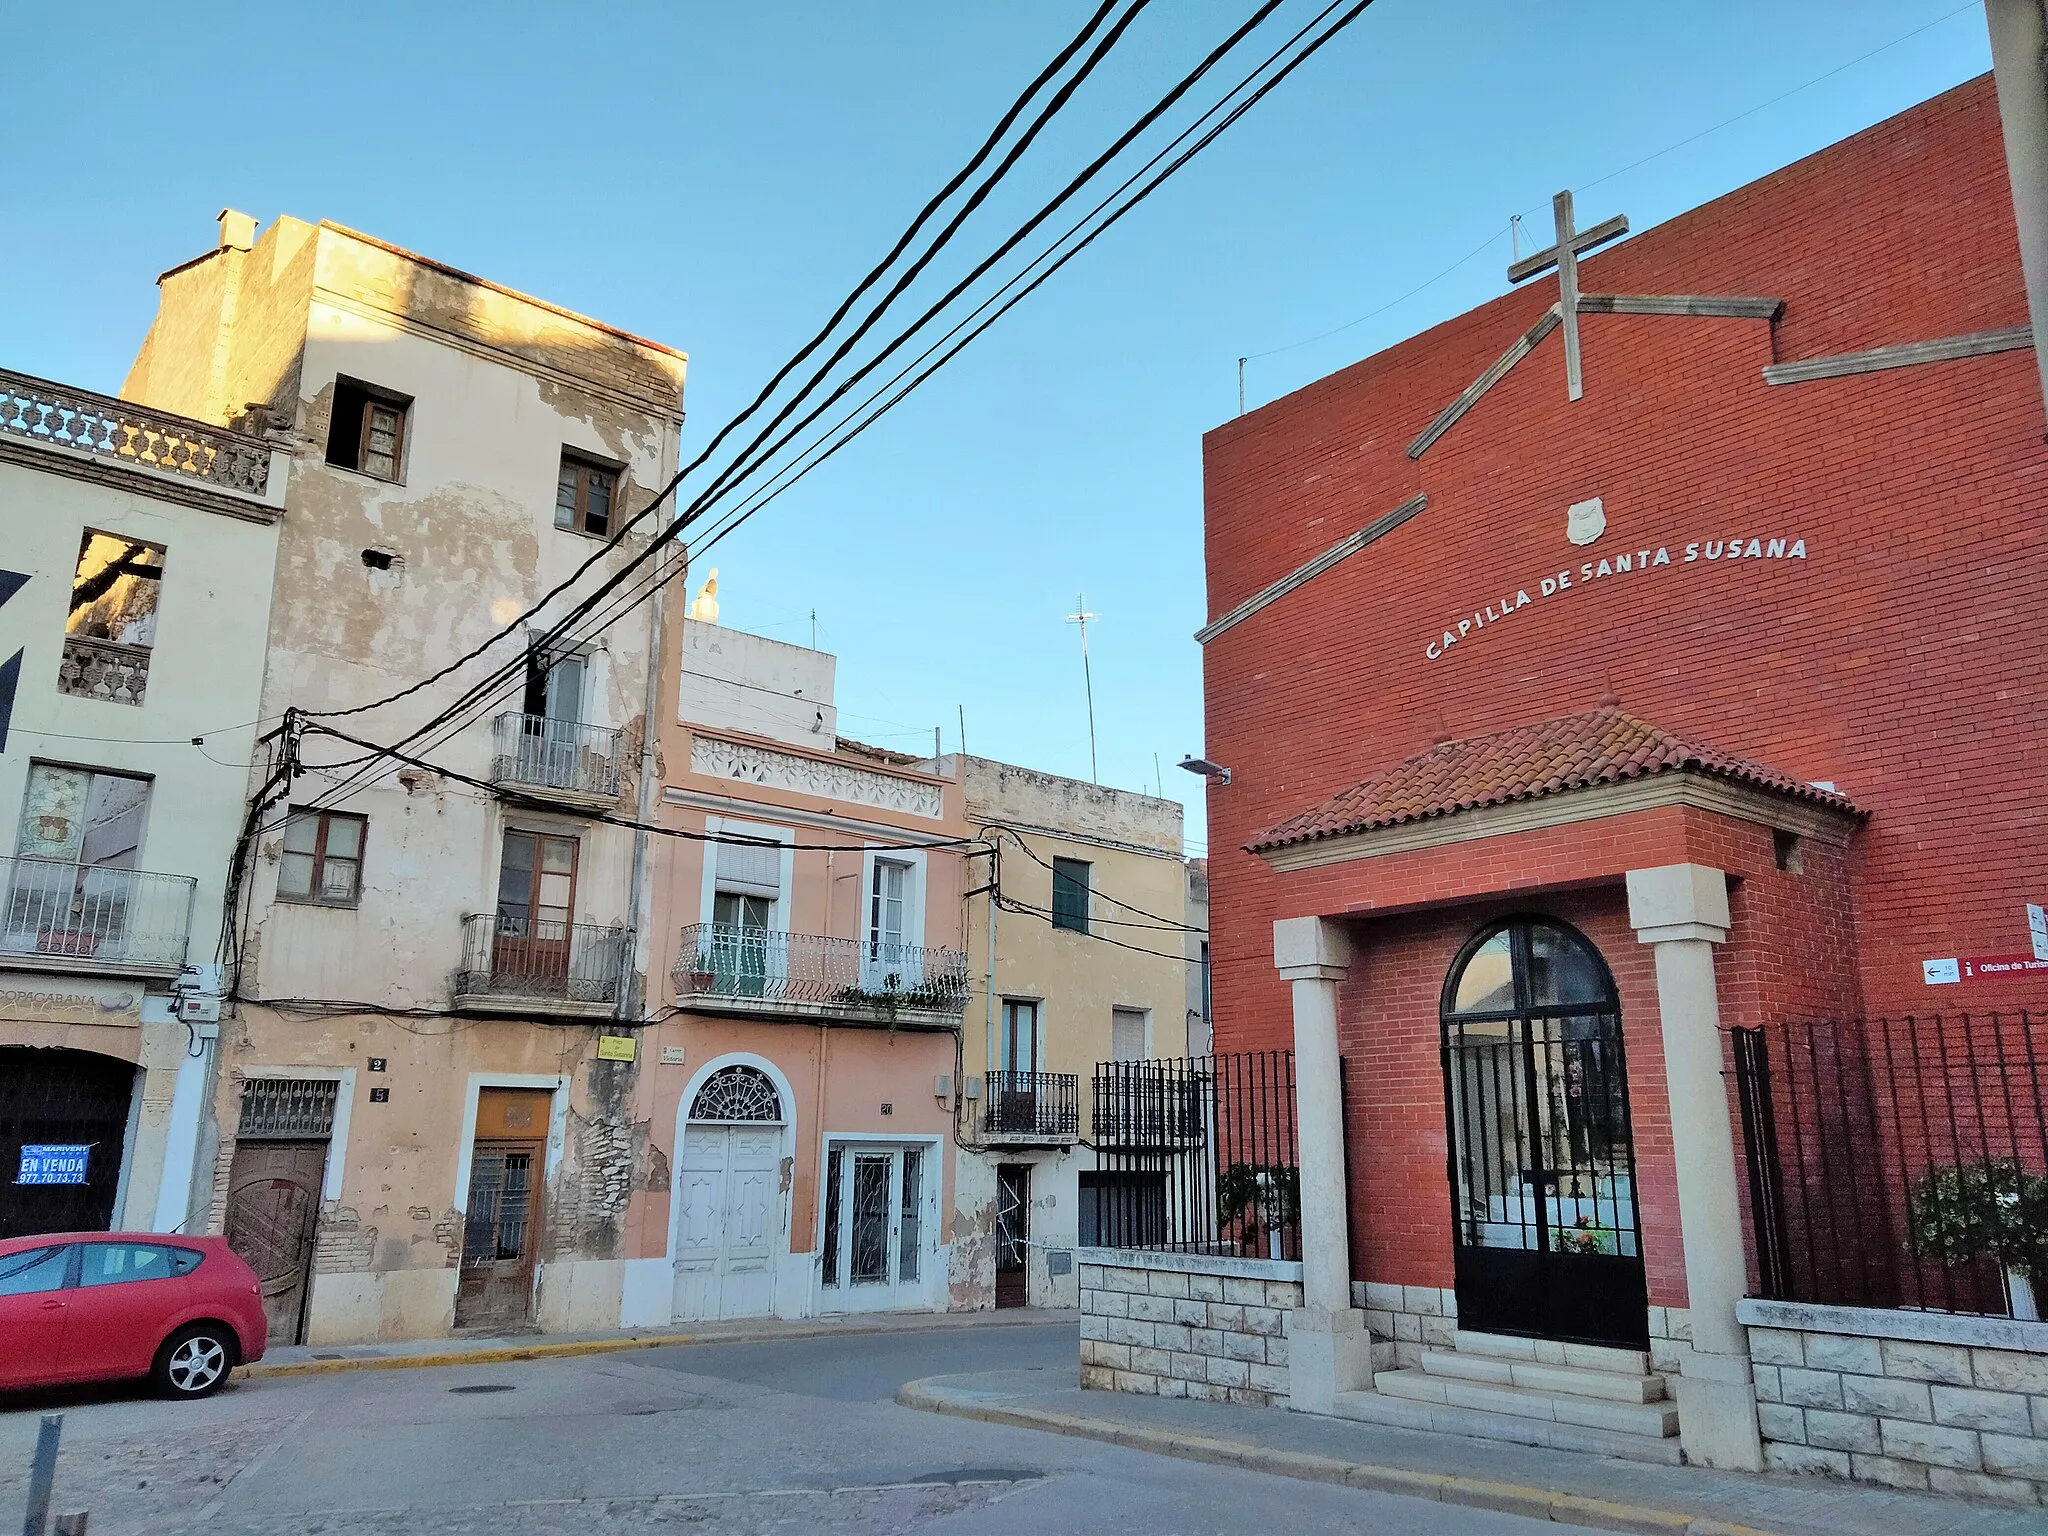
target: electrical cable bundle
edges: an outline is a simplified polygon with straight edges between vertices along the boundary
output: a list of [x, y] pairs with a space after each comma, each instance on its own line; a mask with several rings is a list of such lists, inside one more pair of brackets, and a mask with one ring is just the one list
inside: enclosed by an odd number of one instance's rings
[[[235, 958], [235, 913], [250, 851], [276, 806], [291, 806], [291, 784], [307, 773], [342, 776], [298, 810], [338, 806], [387, 774], [409, 765], [459, 779], [426, 755], [523, 689], [530, 657], [589, 642], [665, 587], [691, 559], [699, 557], [867, 430], [1189, 162], [1361, 14], [1372, 0], [1265, 0], [1026, 219], [884, 341], [862, 348], [877, 326], [918, 302], [919, 282], [1133, 28], [1153, 0], [1104, 0], [1016, 99], [964, 165], [916, 214], [888, 251], [747, 405], [563, 581], [457, 659], [382, 697], [337, 710], [294, 710], [263, 740], [273, 746], [272, 770], [252, 802], [230, 872], [222, 958]], [[464, 685], [454, 699], [388, 745], [316, 724], [386, 709], [466, 671], [521, 634], [527, 643]], [[1189, 100], [1216, 69], [1234, 59], [1263, 30], [1278, 36], [1282, 9], [1308, 17], [1225, 90], [1202, 103]], [[539, 628], [534, 623], [637, 536], [646, 544]], [[358, 755], [309, 763], [301, 751], [308, 735], [357, 745]], [[649, 535], [641, 531], [673, 495], [679, 509]], [[682, 487], [702, 470], [709, 478], [685, 503]], [[727, 445], [763, 416], [750, 436], [713, 465]], [[1062, 215], [1069, 221], [1048, 238], [1040, 231]], [[1096, 201], [1076, 218], [1070, 209], [1092, 197]]]

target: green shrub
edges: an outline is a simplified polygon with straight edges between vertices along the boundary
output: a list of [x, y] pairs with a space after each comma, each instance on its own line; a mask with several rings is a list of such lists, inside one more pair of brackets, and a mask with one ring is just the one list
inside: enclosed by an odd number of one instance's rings
[[1986, 1159], [1934, 1169], [1913, 1188], [1909, 1201], [1915, 1252], [1953, 1265], [1987, 1257], [2031, 1280], [2048, 1279], [2048, 1176], [2030, 1174], [2013, 1159]]

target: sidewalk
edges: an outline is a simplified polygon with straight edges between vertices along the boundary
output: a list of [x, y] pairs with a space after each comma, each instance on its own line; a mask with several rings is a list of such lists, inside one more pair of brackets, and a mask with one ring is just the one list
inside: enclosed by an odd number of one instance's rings
[[1063, 1368], [929, 1378], [907, 1384], [898, 1395], [905, 1406], [1120, 1444], [1154, 1453], [1509, 1512], [1601, 1529], [1706, 1536], [2043, 1536], [2044, 1512], [1791, 1475], [1753, 1475], [1636, 1463], [1499, 1442], [1417, 1432], [1264, 1408], [1079, 1389]]
[[998, 1312], [839, 1315], [793, 1321], [767, 1318], [695, 1324], [675, 1328], [453, 1337], [354, 1344], [285, 1347], [268, 1350], [261, 1361], [238, 1369], [235, 1376], [256, 1378], [364, 1370], [424, 1368], [582, 1356], [692, 1344], [749, 1343], [824, 1337], [839, 1337], [1075, 1323], [1077, 1312], [1047, 1309], [1008, 1309]]

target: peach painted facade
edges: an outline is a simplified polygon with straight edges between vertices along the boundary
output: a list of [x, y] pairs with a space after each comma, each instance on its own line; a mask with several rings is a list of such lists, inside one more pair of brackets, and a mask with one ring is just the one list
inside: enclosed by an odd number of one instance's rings
[[627, 1217], [628, 1264], [619, 1320], [628, 1327], [723, 1316], [946, 1308], [954, 1152], [952, 1099], [967, 978], [960, 940], [961, 895], [970, 882], [962, 786], [922, 762], [837, 738], [831, 656], [691, 619], [670, 625], [662, 661], [657, 822], [667, 833], [652, 840], [647, 1008], [631, 1120], [646, 1127], [647, 1146]]

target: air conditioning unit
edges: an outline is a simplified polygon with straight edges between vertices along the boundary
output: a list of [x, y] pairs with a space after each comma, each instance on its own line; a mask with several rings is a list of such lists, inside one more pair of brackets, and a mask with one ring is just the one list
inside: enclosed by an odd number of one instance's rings
[[221, 1014], [221, 1002], [218, 997], [195, 993], [178, 994], [175, 1000], [175, 1017], [182, 1022], [193, 1023], [202, 1022], [211, 1023], [219, 1021]]

